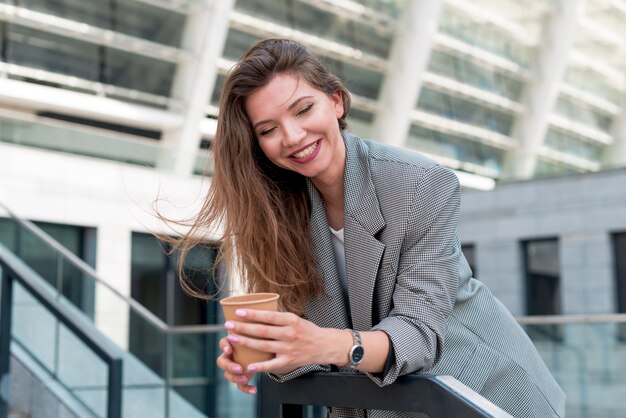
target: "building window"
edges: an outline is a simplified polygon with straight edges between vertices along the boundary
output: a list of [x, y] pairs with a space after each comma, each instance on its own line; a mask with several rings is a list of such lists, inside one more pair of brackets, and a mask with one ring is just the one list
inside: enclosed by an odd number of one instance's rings
[[[206, 302], [188, 295], [181, 288], [178, 276], [178, 253], [169, 254], [169, 249], [150, 234], [140, 233], [132, 233], [131, 276], [131, 296], [147, 308], [167, 324], [172, 326], [181, 325], [192, 325], [217, 323], [217, 302]], [[205, 291], [209, 295], [214, 294], [216, 288], [213, 277], [213, 266], [216, 255], [216, 247], [208, 246], [198, 246], [191, 250], [185, 260], [184, 273], [194, 286]]]
[[626, 232], [612, 234], [612, 240], [615, 278], [617, 298], [617, 313], [626, 313]]
[[[560, 282], [559, 241], [555, 238], [531, 240], [522, 242], [524, 265], [526, 280], [526, 315], [558, 315], [562, 313], [561, 305]], [[561, 339], [561, 328], [557, 325], [546, 325], [544, 326], [534, 326], [531, 330], [534, 338]]]
[[[218, 334], [199, 334], [187, 333], [167, 335], [156, 331], [152, 325], [137, 315], [131, 315], [129, 330], [129, 350], [160, 376], [172, 378], [171, 383], [176, 391], [200, 410], [210, 416], [216, 416], [216, 379], [218, 371], [212, 360], [219, 355], [216, 351]], [[218, 302], [212, 300], [206, 301], [189, 296], [182, 290], [178, 276], [178, 253], [169, 254], [167, 245], [160, 243], [153, 235], [142, 233], [132, 233], [131, 273], [131, 297], [143, 305], [164, 322], [171, 326], [211, 324], [217, 323]], [[217, 252], [217, 246], [195, 246], [187, 255], [183, 271], [196, 288], [201, 289], [208, 295], [215, 295], [217, 287], [214, 280], [213, 268]], [[165, 363], [168, 358], [172, 361], [169, 366]]]
[[[63, 296], [92, 319], [94, 318], [95, 282], [84, 277], [83, 273], [62, 257], [40, 238], [28, 230], [22, 227], [13, 219], [0, 218], [0, 242], [13, 252], [40, 276], [54, 288], [60, 291]], [[43, 222], [32, 222], [38, 227], [72, 253], [92, 267], [95, 267], [96, 251], [96, 229], [87, 227]]]
[[[616, 295], [616, 305], [618, 313], [626, 313], [626, 232], [621, 232], [612, 234], [613, 259]], [[626, 324], [622, 323], [619, 323], [617, 328], [618, 340], [622, 342], [626, 342]]]
[[477, 277], [476, 256], [476, 249], [475, 244], [471, 244], [462, 244], [462, 251], [472, 271], [472, 274], [475, 279]]

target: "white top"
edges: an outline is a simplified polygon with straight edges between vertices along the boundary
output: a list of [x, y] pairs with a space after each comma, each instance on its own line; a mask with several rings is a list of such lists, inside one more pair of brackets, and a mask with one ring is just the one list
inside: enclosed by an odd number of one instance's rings
[[346, 302], [348, 299], [348, 287], [346, 274], [345, 259], [344, 233], [344, 229], [335, 230], [331, 227], [329, 227], [332, 234], [332, 242], [339, 274], [340, 281]]

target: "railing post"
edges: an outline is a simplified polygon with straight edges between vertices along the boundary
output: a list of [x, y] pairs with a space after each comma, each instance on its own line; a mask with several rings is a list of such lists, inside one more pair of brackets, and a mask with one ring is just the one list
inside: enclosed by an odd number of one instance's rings
[[22, 238], [22, 226], [18, 223], [16, 223], [15, 239], [14, 244], [15, 244], [14, 253], [17, 257], [22, 258], [23, 258], [22, 251], [21, 252]]
[[169, 418], [170, 416], [170, 393], [171, 385], [173, 374], [173, 359], [172, 338], [172, 334], [168, 333], [165, 333], [165, 348], [164, 352], [165, 358], [164, 383], [165, 392], [164, 417]]
[[281, 405], [272, 398], [271, 393], [268, 389], [264, 379], [268, 378], [262, 375], [258, 377], [257, 413], [257, 418], [281, 417]]
[[119, 359], [113, 359], [109, 364], [108, 387], [107, 417], [108, 418], [122, 418], [122, 381], [123, 377], [122, 360], [118, 358]]
[[9, 409], [10, 369], [10, 350], [12, 314], [12, 289], [13, 285], [12, 278], [7, 268], [0, 264], [0, 268], [2, 269], [1, 280], [0, 311], [0, 418], [7, 418]]
[[302, 405], [284, 404], [273, 396], [271, 391], [267, 387], [267, 383], [264, 383], [268, 377], [264, 376], [259, 376], [258, 382], [258, 387], [259, 393], [257, 397], [257, 414], [259, 418], [304, 418], [304, 408]]
[[63, 256], [61, 253], [57, 253], [56, 257], [57, 261], [56, 276], [55, 284], [57, 292], [57, 300], [60, 300], [63, 295], [63, 277], [64, 271], [63, 260]]
[[301, 405], [281, 404], [281, 411], [282, 413], [281, 418], [304, 418], [304, 407]]

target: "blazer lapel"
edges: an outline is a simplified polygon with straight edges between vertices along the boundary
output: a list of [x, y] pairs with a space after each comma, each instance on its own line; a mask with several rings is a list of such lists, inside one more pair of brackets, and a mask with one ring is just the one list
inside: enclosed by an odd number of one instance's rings
[[375, 237], [385, 225], [370, 172], [366, 144], [349, 134], [345, 134], [346, 150], [344, 238], [345, 244], [346, 270], [348, 284], [349, 308], [344, 299], [332, 244], [332, 238], [328, 225], [323, 201], [318, 191], [311, 181], [307, 181], [311, 210], [310, 231], [313, 248], [324, 289], [324, 294], [312, 299], [307, 307], [307, 318], [321, 326], [344, 328], [348, 327], [360, 330], [369, 330], [372, 326], [372, 309], [374, 288], [381, 259], [386, 246]]
[[386, 225], [381, 213], [378, 199], [370, 173], [368, 155], [366, 145], [357, 138], [346, 134], [345, 204], [344, 235], [345, 242], [346, 270], [348, 281], [348, 290], [353, 327], [358, 330], [369, 330], [372, 326], [372, 306], [374, 289], [378, 270], [385, 247], [375, 236]]
[[332, 237], [328, 225], [323, 201], [319, 193], [310, 181], [307, 181], [309, 196], [311, 204], [310, 232], [313, 249], [317, 262], [317, 267], [323, 283], [324, 293], [312, 299], [307, 307], [306, 314], [308, 319], [320, 326], [338, 328], [351, 328], [350, 320], [342, 290], [332, 243]]

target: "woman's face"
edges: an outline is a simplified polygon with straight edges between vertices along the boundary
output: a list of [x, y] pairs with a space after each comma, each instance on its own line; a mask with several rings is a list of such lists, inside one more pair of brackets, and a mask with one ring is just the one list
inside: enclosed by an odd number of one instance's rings
[[276, 165], [310, 178], [316, 185], [342, 179], [345, 162], [345, 149], [337, 119], [343, 115], [343, 101], [340, 92], [329, 95], [309, 85], [303, 78], [291, 73], [282, 73], [275, 76], [269, 83], [253, 92], [245, 101], [245, 109], [252, 124], [261, 148], [265, 155]]

